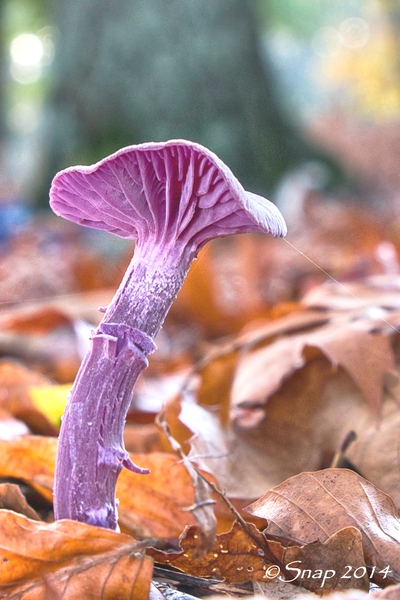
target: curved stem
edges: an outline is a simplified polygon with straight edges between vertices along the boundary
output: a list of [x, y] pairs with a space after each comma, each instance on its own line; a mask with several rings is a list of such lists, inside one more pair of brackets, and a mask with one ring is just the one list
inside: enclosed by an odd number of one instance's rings
[[146, 473], [147, 469], [141, 469], [131, 462], [123, 444], [123, 430], [135, 383], [147, 364], [147, 355], [155, 349], [154, 338], [181, 286], [189, 266], [168, 267], [157, 262], [144, 261], [141, 252], [136, 252], [126, 275], [113, 301], [108, 308], [102, 321], [93, 336], [90, 350], [83, 361], [72, 389], [61, 427], [55, 477], [54, 506], [56, 519], [68, 518], [112, 529], [117, 527], [117, 514], [115, 496], [116, 481], [123, 466], [137, 472]]

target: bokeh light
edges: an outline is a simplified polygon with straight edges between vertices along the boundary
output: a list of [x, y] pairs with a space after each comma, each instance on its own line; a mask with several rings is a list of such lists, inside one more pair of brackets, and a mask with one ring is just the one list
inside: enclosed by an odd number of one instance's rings
[[45, 47], [42, 40], [39, 36], [32, 33], [22, 33], [13, 38], [10, 45], [10, 53], [11, 59], [10, 72], [13, 79], [17, 82], [25, 85], [34, 83], [42, 76], [42, 66], [45, 55]]
[[368, 42], [370, 35], [370, 29], [368, 23], [364, 19], [358, 18], [348, 18], [342, 22], [339, 28], [339, 32], [342, 44], [348, 48], [353, 49], [361, 48]]

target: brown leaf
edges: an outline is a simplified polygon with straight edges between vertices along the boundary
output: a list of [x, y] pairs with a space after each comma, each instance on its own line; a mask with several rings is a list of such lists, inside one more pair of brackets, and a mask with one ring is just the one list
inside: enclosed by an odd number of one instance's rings
[[[2, 310], [0, 316], [0, 325], [4, 322], [12, 324], [15, 323], [27, 325], [31, 320], [35, 321], [35, 315], [46, 315], [49, 310], [54, 311], [53, 323], [58, 320], [57, 313], [62, 315], [70, 322], [74, 322], [80, 320], [95, 324], [99, 323], [101, 319], [101, 314], [97, 308], [107, 306], [115, 293], [115, 288], [101, 290], [82, 293], [69, 293], [68, 296], [60, 296], [52, 297], [50, 302], [48, 298], [29, 301], [20, 304], [16, 304], [6, 310]], [[46, 318], [45, 320], [44, 329], [46, 326]], [[43, 320], [39, 319], [41, 324]]]
[[[363, 546], [367, 564], [375, 568], [372, 579], [381, 584], [386, 584], [400, 581], [400, 522], [399, 513], [391, 498], [354, 472], [344, 469], [327, 469], [313, 473], [301, 473], [269, 491], [261, 498], [249, 506], [247, 510], [252, 514], [269, 520], [269, 525], [266, 531], [266, 535], [276, 535], [295, 540], [297, 544], [308, 544], [316, 541], [323, 542], [345, 527], [356, 527], [362, 532]], [[383, 571], [387, 568], [390, 573]]]
[[389, 586], [382, 590], [378, 591], [377, 592], [375, 596], [377, 600], [398, 600], [400, 596], [400, 584], [396, 585], [393, 585]]
[[2, 567], [0, 569], [0, 596], [12, 600], [46, 600], [49, 587], [58, 596], [66, 600], [81, 598], [96, 600], [101, 597], [105, 600], [148, 600], [152, 571], [151, 560], [140, 555], [140, 549], [135, 540], [129, 536], [77, 522], [65, 520], [51, 524], [37, 523], [13, 512], [0, 510], [0, 554]]
[[[265, 560], [265, 554], [262, 549], [265, 545], [265, 540], [257, 529], [252, 524], [248, 525], [254, 539], [236, 522], [230, 531], [217, 536], [214, 547], [208, 552], [199, 556], [200, 530], [196, 526], [188, 528], [180, 539], [181, 553], [168, 553], [155, 550], [148, 551], [156, 561], [171, 566], [194, 576], [203, 577], [208, 577], [233, 583], [238, 583], [251, 580], [265, 581], [269, 578], [266, 573], [268, 564]], [[259, 543], [255, 542], [258, 537]]]
[[316, 541], [303, 546], [291, 546], [284, 548], [275, 542], [269, 542], [270, 546], [286, 569], [286, 580], [318, 594], [326, 594], [333, 590], [356, 589], [369, 590], [369, 579], [364, 559], [362, 536], [359, 530], [354, 527], [347, 527], [330, 536], [325, 542]]
[[[347, 451], [347, 457], [361, 474], [391, 496], [400, 507], [400, 494], [397, 471], [394, 467], [398, 462], [398, 432], [400, 425], [400, 385], [394, 386], [385, 393], [379, 421], [369, 407], [359, 389], [343, 369], [333, 370], [328, 360], [316, 350], [317, 355], [302, 368], [296, 371], [268, 400], [265, 407], [256, 399], [242, 405], [239, 415], [230, 428], [223, 426], [215, 406], [211, 410], [196, 404], [194, 395], [185, 394], [181, 401], [181, 415], [175, 406], [174, 420], [179, 418], [194, 435], [190, 442], [192, 455], [201, 469], [211, 472], [229, 497], [253, 500], [262, 495], [265, 491], [297, 473], [329, 467], [335, 454], [350, 430], [355, 430], [357, 438]], [[267, 391], [273, 374], [271, 362], [271, 370], [264, 373], [260, 370], [259, 390], [261, 399], [263, 381]], [[239, 408], [235, 408], [233, 416], [237, 416]]]
[[217, 405], [223, 425], [227, 425], [229, 421], [229, 404], [230, 390], [238, 359], [237, 355], [237, 351], [231, 350], [231, 351], [220, 353], [216, 352], [216, 356], [213, 360], [207, 361], [205, 365], [198, 370], [201, 375], [201, 382], [197, 393], [199, 405], [210, 406]]
[[[247, 355], [239, 362], [232, 388], [232, 406], [240, 409], [244, 402], [249, 401], [256, 402], [262, 407], [271, 395], [277, 391], [285, 379], [304, 366], [308, 359], [312, 358], [313, 354], [306, 355], [306, 348], [318, 348], [330, 361], [335, 366], [341, 365], [355, 381], [373, 410], [378, 411], [381, 405], [384, 379], [388, 373], [393, 373], [395, 369], [394, 355], [388, 335], [369, 332], [375, 327], [375, 320], [366, 320], [353, 323], [350, 319], [342, 320], [333, 318], [330, 323], [309, 332], [280, 338], [266, 346]], [[236, 418], [240, 419], [240, 411]], [[368, 363], [368, 369], [364, 368]]]
[[[399, 308], [399, 299], [400, 279], [399, 275], [391, 274], [384, 274], [365, 278], [360, 282], [348, 282], [343, 286], [335, 282], [327, 281], [324, 284], [313, 289], [303, 298], [302, 303], [306, 306], [312, 309], [331, 309], [363, 312], [370, 307], [373, 308], [381, 307], [381, 315], [390, 318], [390, 314]], [[390, 313], [387, 315], [382, 314], [383, 309], [390, 309]], [[374, 313], [376, 318], [379, 313]]]
[[0, 509], [6, 509], [11, 510], [34, 520], [40, 520], [39, 516], [36, 512], [27, 502], [18, 485], [6, 483], [0, 485]]

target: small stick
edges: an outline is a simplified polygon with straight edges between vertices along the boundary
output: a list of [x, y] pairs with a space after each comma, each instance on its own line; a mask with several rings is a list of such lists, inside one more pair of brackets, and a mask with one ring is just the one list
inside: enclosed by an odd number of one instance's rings
[[332, 460], [331, 468], [340, 468], [346, 459], [345, 455], [349, 447], [357, 438], [357, 436], [354, 430], [350, 430], [345, 437], [340, 446], [338, 450], [335, 454]]

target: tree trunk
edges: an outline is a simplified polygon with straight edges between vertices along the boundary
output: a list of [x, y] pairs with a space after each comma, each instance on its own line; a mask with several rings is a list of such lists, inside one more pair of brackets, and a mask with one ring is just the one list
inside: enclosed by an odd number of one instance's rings
[[125, 145], [176, 138], [184, 138], [201, 143], [217, 153], [229, 166], [247, 188], [258, 193], [268, 193], [281, 175], [290, 165], [302, 159], [308, 150], [305, 143], [285, 122], [278, 107], [272, 73], [260, 58], [256, 24], [252, 10], [252, 0], [215, 0], [204, 2], [200, 0], [70, 0], [66, 2], [58, 0], [56, 22], [61, 32], [55, 67], [56, 80], [49, 106], [47, 128], [44, 136], [47, 171], [41, 186], [41, 197], [48, 187], [50, 179], [59, 168], [76, 163], [90, 163]]

